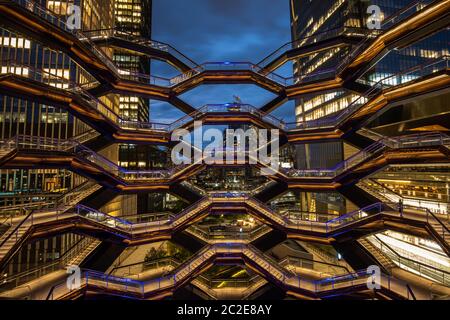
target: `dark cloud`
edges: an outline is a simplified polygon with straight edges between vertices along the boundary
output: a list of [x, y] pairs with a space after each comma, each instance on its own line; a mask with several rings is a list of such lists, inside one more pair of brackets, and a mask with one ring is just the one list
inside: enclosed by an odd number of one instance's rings
[[[153, 39], [171, 44], [180, 51], [199, 63], [211, 61], [247, 61], [256, 63], [283, 44], [290, 41], [289, 0], [153, 0]], [[198, 108], [205, 103], [224, 103], [229, 102], [234, 94], [239, 95], [245, 101], [254, 102], [258, 108], [268, 99], [269, 94], [254, 86], [214, 86], [214, 88], [196, 90], [189, 93], [184, 98]], [[166, 104], [152, 102], [152, 115], [163, 114], [165, 119], [171, 116]], [[152, 73], [165, 72], [161, 67], [152, 67]], [[291, 107], [288, 113], [279, 111], [285, 117], [289, 113], [294, 114]], [[155, 109], [164, 106], [165, 112], [161, 112]], [[172, 112], [174, 117], [179, 113]]]
[[214, 59], [237, 59], [242, 61], [249, 60], [256, 62], [285, 42], [290, 41], [289, 0], [192, 0], [188, 1], [176, 0], [153, 0], [153, 38], [171, 44], [198, 62]]

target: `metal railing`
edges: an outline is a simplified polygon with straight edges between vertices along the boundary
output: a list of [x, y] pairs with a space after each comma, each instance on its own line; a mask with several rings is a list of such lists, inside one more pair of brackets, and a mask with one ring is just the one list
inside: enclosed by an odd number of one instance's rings
[[[162, 86], [174, 86], [206, 70], [249, 70], [257, 73], [284, 86], [312, 81], [323, 78], [324, 74], [335, 77], [337, 69], [323, 70], [299, 76], [288, 78], [283, 77], [265, 69], [272, 59], [293, 48], [308, 45], [341, 35], [352, 34], [364, 35], [365, 39], [337, 66], [338, 73], [346, 66], [371, 43], [372, 38], [381, 32], [377, 30], [369, 30], [357, 28], [340, 28], [324, 31], [284, 45], [257, 64], [246, 62], [215, 62], [198, 65], [175, 49], [167, 44], [136, 36], [125, 32], [112, 29], [93, 30], [84, 32], [74, 29], [51, 11], [34, 2], [27, 0], [12, 0], [16, 3], [39, 16], [52, 24], [73, 35], [89, 48], [115, 75], [121, 78]], [[94, 44], [93, 39], [106, 39], [110, 37], [116, 37], [171, 54], [180, 61], [193, 68], [189, 71], [170, 79], [119, 69], [112, 60], [100, 49]], [[392, 24], [396, 24], [408, 18], [413, 14], [423, 9], [432, 2], [422, 0], [404, 8], [384, 21], [382, 25], [383, 30], [391, 28]]]
[[353, 272], [346, 267], [341, 265], [329, 263], [324, 262], [300, 257], [288, 256], [279, 261], [278, 263], [285, 268], [298, 268], [318, 271], [318, 275], [323, 278], [324, 276], [345, 274]]
[[267, 56], [262, 60], [257, 63], [258, 66], [264, 69], [277, 58], [287, 52], [291, 50], [296, 49], [307, 46], [326, 40], [340, 36], [351, 35], [362, 35], [367, 36], [368, 30], [366, 29], [357, 28], [339, 27], [341, 28], [332, 29], [317, 33], [313, 35], [304, 37], [300, 39], [290, 42], [286, 43]]
[[[17, 243], [23, 239], [23, 235], [29, 230], [29, 228], [40, 221], [51, 219], [59, 219], [73, 206], [87, 196], [98, 190], [99, 186], [95, 183], [90, 181], [85, 182], [62, 196], [50, 206], [44, 209], [32, 210], [27, 210], [28, 212], [26, 216], [17, 223], [12, 222], [10, 227], [8, 231], [4, 233], [0, 240], [0, 248], [2, 248], [8, 244], [8, 251], [5, 255], [9, 252], [9, 249], [13, 248]], [[49, 211], [56, 212], [52, 218], [46, 215]], [[4, 259], [4, 256], [0, 257]]]
[[413, 148], [429, 146], [435, 146], [444, 145], [450, 143], [450, 138], [448, 135], [439, 133], [425, 133], [420, 134], [392, 137], [385, 137], [374, 143], [350, 157], [350, 158], [338, 164], [333, 169], [297, 169], [293, 168], [289, 169], [281, 169], [282, 173], [290, 177], [298, 177], [333, 178], [343, 173], [353, 167], [372, 157], [387, 148], [392, 149]]
[[411, 272], [416, 273], [422, 277], [430, 279], [446, 286], [450, 286], [450, 272], [434, 265], [429, 264], [403, 256], [390, 246], [384, 242], [376, 236], [371, 236], [367, 239], [372, 245], [389, 259], [401, 268]]
[[132, 215], [116, 217], [99, 211], [95, 209], [79, 204], [75, 206], [71, 213], [100, 224], [104, 226], [126, 232], [131, 236], [138, 233], [144, 233], [149, 231], [162, 230], [166, 230], [177, 227], [196, 214], [206, 208], [212, 203], [210, 199], [206, 198], [203, 198], [184, 209], [179, 214], [167, 213], [152, 213], [141, 215]]
[[358, 80], [361, 82], [365, 83], [370, 86], [370, 89], [352, 102], [343, 110], [325, 117], [313, 120], [309, 120], [301, 122], [289, 123], [286, 124], [286, 130], [300, 130], [326, 128], [334, 127], [342, 123], [352, 115], [383, 89], [398, 85], [402, 85], [420, 78], [450, 68], [449, 56], [445, 55], [444, 56], [406, 70], [401, 71], [395, 74], [387, 76], [380, 80], [374, 81]]
[[264, 279], [257, 275], [253, 276], [249, 278], [245, 278], [241, 279], [237, 278], [223, 278], [225, 279], [215, 278], [212, 279], [200, 274], [196, 279], [211, 289], [215, 289], [238, 288], [247, 288], [255, 285], [260, 283]]
[[169, 53], [187, 66], [194, 68], [198, 65], [189, 58], [168, 44], [146, 38], [127, 32], [115, 29], [101, 29], [99, 30], [94, 30], [84, 31], [84, 34], [89, 37], [93, 41], [98, 40], [102, 40], [115, 37], [119, 39], [128, 41], [133, 43], [152, 48], [153, 49]]
[[[249, 113], [274, 126], [281, 129], [285, 128], [284, 122], [270, 114], [262, 111], [256, 107], [246, 104], [231, 103], [221, 104], [208, 104], [201, 107], [194, 112], [172, 122], [167, 124], [155, 122], [142, 122], [123, 119], [119, 115], [103, 102], [91, 94], [82, 85], [65, 78], [37, 68], [30, 65], [25, 65], [12, 60], [3, 60], [0, 64], [2, 68], [2, 72], [25, 77], [66, 91], [69, 93], [75, 94], [82, 99], [88, 105], [100, 113], [107, 119], [111, 121], [122, 129], [149, 130], [159, 131], [165, 133], [169, 133], [209, 113]], [[95, 134], [89, 131], [78, 136], [80, 141], [89, 139], [95, 137]]]
[[368, 181], [364, 180], [356, 184], [357, 186], [374, 196], [378, 199], [384, 202], [393, 202], [397, 203], [400, 201], [406, 205], [409, 205], [419, 207], [426, 208], [436, 214], [440, 214], [443, 217], [447, 216], [446, 220], [450, 222], [450, 217], [448, 209], [448, 203], [444, 203], [412, 197], [406, 197], [401, 195], [397, 193], [377, 182], [373, 180]]
[[344, 121], [362, 107], [372, 97], [380, 90], [386, 87], [387, 83], [402, 84], [415, 80], [419, 77], [428, 75], [449, 68], [449, 56], [443, 56], [443, 57], [416, 67], [386, 77], [373, 84], [367, 83], [372, 86], [367, 92], [355, 100], [343, 110], [334, 115], [314, 120], [310, 120], [302, 122], [286, 123], [270, 114], [262, 111], [257, 108], [247, 104], [238, 104], [234, 103], [205, 105], [194, 112], [179, 119], [170, 124], [166, 124], [155, 122], [142, 122], [123, 119], [100, 100], [93, 96], [81, 85], [67, 79], [36, 68], [31, 66], [26, 66], [10, 60], [2, 61], [2, 72], [20, 75], [53, 86], [57, 87], [62, 85], [62, 88], [70, 93], [76, 94], [88, 105], [99, 112], [107, 119], [124, 129], [143, 130], [153, 130], [168, 133], [185, 125], [203, 116], [208, 113], [249, 113], [274, 126], [285, 131], [290, 131], [325, 128], [332, 128]]
[[74, 244], [57, 259], [53, 261], [37, 267], [6, 277], [3, 277], [0, 282], [0, 292], [4, 292], [20, 285], [41, 277], [55, 271], [63, 269], [75, 258], [79, 257], [81, 254], [85, 253], [87, 247], [97, 240], [93, 238], [83, 237]]
[[420, 1], [415, 1], [408, 5], [409, 6], [404, 7], [392, 15], [384, 19], [384, 20], [381, 24], [381, 30], [373, 30], [371, 34], [368, 34], [366, 38], [362, 41], [341, 61], [336, 70], [339, 75], [352, 61], [372, 44], [372, 40], [381, 34], [392, 28], [418, 12], [426, 8], [430, 4], [434, 2], [434, 0], [418, 0]]
[[225, 239], [229, 239], [235, 241], [241, 240], [247, 242], [251, 242], [255, 240], [273, 229], [268, 226], [262, 225], [257, 227], [250, 230], [234, 231], [225, 230], [215, 231], [205, 230], [195, 225], [191, 225], [186, 231], [203, 240], [207, 242], [210, 241], [222, 241]]
[[[232, 243], [226, 244], [222, 243], [207, 246], [188, 260], [166, 275], [145, 281], [113, 276], [89, 270], [85, 270], [82, 275], [82, 287], [96, 288], [100, 290], [110, 290], [119, 291], [124, 294], [142, 298], [149, 293], [170, 289], [179, 284], [183, 283], [187, 278], [192, 276], [202, 268], [205, 261], [219, 254], [224, 255], [244, 255], [263, 270], [266, 276], [282, 283], [289, 288], [300, 289], [319, 294], [337, 289], [367, 288], [367, 280], [372, 277], [366, 270], [335, 276], [319, 280], [311, 280], [300, 277], [280, 266], [277, 262], [250, 246]], [[412, 299], [411, 290], [406, 283], [387, 275], [381, 274], [381, 286], [387, 290], [392, 291], [406, 299]], [[70, 293], [64, 282], [51, 288], [48, 299], [57, 299]]]

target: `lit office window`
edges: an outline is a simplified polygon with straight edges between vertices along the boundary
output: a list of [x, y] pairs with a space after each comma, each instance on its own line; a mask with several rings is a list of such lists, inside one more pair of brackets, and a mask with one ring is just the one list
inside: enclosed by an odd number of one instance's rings
[[65, 2], [50, 0], [48, 1], [47, 2], [47, 9], [51, 10], [53, 12], [58, 15], [67, 15], [67, 10], [69, 3]]
[[53, 75], [60, 78], [69, 79], [70, 77], [70, 71], [69, 69], [53, 68], [44, 68], [42, 69], [44, 72], [44, 76], [48, 75], [48, 77], [51, 77]]
[[29, 69], [25, 67], [18, 67], [12, 66], [14, 67], [6, 66], [2, 66], [1, 68], [1, 72], [2, 74], [6, 74], [10, 73], [23, 76], [28, 76], [29, 74]]
[[10, 47], [17, 48], [21, 48], [30, 49], [30, 45], [31, 45], [30, 41], [23, 38], [9, 37], [0, 37], [0, 46]]

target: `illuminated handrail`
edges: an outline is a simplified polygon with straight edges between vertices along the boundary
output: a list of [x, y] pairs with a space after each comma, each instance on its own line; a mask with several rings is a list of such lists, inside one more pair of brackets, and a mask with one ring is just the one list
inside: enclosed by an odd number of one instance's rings
[[123, 219], [116, 217], [110, 215], [88, 207], [80, 204], [75, 206], [76, 214], [83, 217], [100, 223], [109, 226], [119, 229], [123, 229], [127, 230], [131, 229], [131, 223]]
[[[423, 222], [433, 221], [438, 223], [438, 227], [433, 226], [438, 236], [446, 243], [446, 237], [450, 236], [449, 227], [443, 221], [448, 217], [444, 216], [439, 217], [428, 209], [409, 205], [403, 205], [400, 207], [399, 203], [387, 202], [389, 203], [376, 203], [334, 218], [323, 221], [326, 219], [311, 219], [310, 216], [301, 214], [297, 216], [281, 216], [266, 205], [257, 201], [256, 199], [250, 198], [245, 202], [249, 204], [256, 203], [259, 212], [268, 216], [284, 227], [295, 229], [309, 230], [317, 232], [328, 233], [334, 232], [346, 227], [351, 224], [363, 221], [385, 213], [394, 214], [400, 217], [407, 216], [411, 219], [417, 219]], [[418, 214], [418, 216], [411, 215], [410, 212]]]
[[[191, 60], [170, 46], [165, 44], [112, 29], [95, 30], [86, 32], [89, 36], [79, 30], [74, 29], [51, 11], [29, 0], [13, 0], [14, 2], [31, 11], [65, 31], [74, 35], [83, 43], [87, 45], [92, 52], [114, 72], [116, 76], [131, 80], [141, 81], [151, 84], [167, 86], [172, 86], [180, 83], [211, 67], [208, 63], [199, 66]], [[191, 70], [172, 79], [167, 79], [120, 69], [115, 64], [106, 54], [93, 43], [91, 38], [107, 38], [114, 35], [141, 44], [150, 46], [151, 48], [171, 53], [181, 61], [193, 67]], [[361, 28], [351, 28], [346, 27], [326, 31], [306, 37], [284, 45], [257, 64], [248, 63], [246, 62], [240, 63], [220, 62], [218, 65], [222, 67], [232, 65], [239, 70], [243, 65], [248, 64], [246, 68], [281, 84], [285, 86], [289, 85], [302, 83], [306, 81], [313, 81], [323, 77], [324, 73], [335, 77], [336, 73], [336, 69], [328, 70], [323, 70], [299, 76], [289, 78], [285, 78], [275, 74], [264, 69], [270, 61], [271, 57], [296, 46], [300, 46], [309, 44], [341, 34], [365, 34], [365, 40], [343, 60], [337, 69], [338, 73], [346, 66], [366, 47], [366, 42], [370, 43], [371, 36], [378, 35], [381, 30], [373, 30], [369, 31]], [[387, 29], [391, 27], [388, 23], [397, 23], [428, 6], [432, 2], [423, 0], [402, 9], [396, 14], [384, 21], [382, 28]]]
[[444, 145], [450, 143], [450, 136], [439, 133], [424, 133], [424, 134], [400, 136], [398, 137], [386, 137], [372, 144], [368, 147], [360, 151], [348, 159], [338, 164], [333, 169], [280, 169], [283, 173], [290, 177], [315, 177], [319, 178], [323, 177], [328, 178], [332, 178], [341, 174], [387, 148], [393, 149], [412, 148], [427, 146], [431, 146]]
[[412, 2], [407, 6], [402, 8], [388, 17], [382, 22], [381, 26], [383, 30], [386, 30], [390, 28], [394, 25], [397, 24], [402, 21], [406, 18], [408, 18], [415, 13], [422, 10], [435, 1], [436, 0], [417, 0]]
[[372, 30], [372, 34], [367, 36], [363, 41], [359, 44], [343, 59], [337, 67], [337, 74], [339, 74], [361, 53], [372, 43], [372, 39], [376, 37], [390, 29], [395, 25], [403, 21], [407, 18], [420, 11], [427, 7], [430, 4], [434, 2], [434, 0], [420, 0], [413, 2], [407, 6], [402, 8], [391, 16], [386, 18], [381, 24], [381, 30]]
[[[396, 85], [401, 85], [415, 80], [421, 77], [429, 75], [449, 68], [449, 56], [445, 55], [441, 57], [430, 62], [430, 61], [418, 66], [404, 70], [392, 75], [390, 75], [376, 82], [367, 82], [370, 87], [367, 91], [349, 105], [343, 110], [331, 115], [318, 119], [292, 123], [287, 123], [285, 127], [289, 130], [301, 130], [333, 127], [345, 121], [350, 116], [363, 106], [381, 90], [387, 87], [386, 84], [390, 82]], [[365, 83], [365, 81], [359, 80]]]
[[322, 222], [326, 222], [333, 219], [339, 215], [329, 213], [317, 212], [304, 211], [296, 208], [274, 208], [273, 211], [277, 213], [277, 214], [286, 218], [290, 221], [303, 221]]
[[247, 288], [259, 283], [264, 279], [258, 275], [253, 276], [250, 278], [238, 279], [240, 278], [225, 278], [221, 279], [217, 278], [211, 279], [204, 275], [201, 275], [196, 278], [211, 289], [215, 289], [232, 288]]
[[262, 68], [265, 68], [279, 56], [290, 50], [314, 44], [321, 41], [330, 39], [338, 36], [359, 34], [364, 35], [368, 34], [368, 30], [360, 28], [339, 27], [339, 28], [327, 30], [322, 32], [316, 33], [291, 42], [286, 43], [264, 58], [264, 59], [256, 64]]
[[5, 286], [9, 286], [12, 282], [16, 288], [19, 285], [41, 277], [53, 271], [60, 270], [65, 267], [72, 259], [77, 257], [86, 251], [86, 248], [97, 240], [93, 238], [84, 237], [79, 240], [61, 255], [60, 257], [53, 261], [29, 270], [12, 275], [7, 277], [3, 277], [0, 283], [0, 291], [7, 291], [9, 287], [3, 287]]
[[[341, 274], [352, 273], [346, 266], [330, 263], [302, 257], [288, 256], [277, 262], [282, 266], [286, 268], [289, 267], [298, 267], [307, 269], [316, 270], [315, 265], [322, 265], [332, 272], [337, 274]], [[339, 269], [342, 273], [336, 273], [335, 269]]]
[[6, 219], [11, 219], [16, 216], [18, 215], [22, 215], [25, 211], [30, 209], [33, 208], [41, 208], [50, 206], [55, 203], [54, 202], [48, 201], [41, 201], [37, 202], [32, 202], [13, 205], [4, 206], [0, 208], [0, 217], [5, 217], [5, 216], [9, 217]]
[[[390, 215], [394, 213], [401, 218], [407, 216], [411, 219], [419, 219], [420, 221], [428, 223], [432, 228], [443, 244], [450, 247], [448, 240], [450, 236], [450, 227], [443, 222], [443, 219], [426, 208], [419, 207], [397, 203], [376, 203], [366, 207], [349, 213], [329, 221], [326, 224], [326, 228], [327, 232], [333, 231], [348, 226], [348, 225], [376, 215], [382, 214], [384, 212], [390, 212]], [[419, 215], [415, 218], [414, 214]]]
[[189, 67], [194, 68], [198, 65], [196, 63], [174, 48], [170, 45], [165, 43], [138, 36], [131, 33], [120, 30], [114, 29], [101, 29], [99, 30], [95, 30], [85, 31], [84, 34], [88, 36], [92, 40], [103, 39], [107, 39], [111, 37], [115, 37], [138, 44], [151, 47], [153, 49], [159, 50], [164, 52], [168, 52]]
[[386, 77], [373, 84], [367, 92], [355, 100], [347, 107], [343, 110], [333, 115], [318, 119], [292, 123], [286, 123], [270, 114], [263, 112], [257, 108], [247, 104], [239, 104], [235, 103], [206, 105], [200, 108], [191, 114], [184, 116], [170, 124], [165, 124], [154, 122], [140, 122], [123, 119], [100, 100], [92, 95], [80, 85], [74, 82], [31, 66], [17, 63], [13, 61], [2, 61], [2, 68], [10, 73], [28, 77], [55, 87], [62, 86], [63, 89], [76, 94], [84, 100], [87, 104], [124, 129], [147, 130], [153, 130], [168, 133], [189, 123], [194, 120], [199, 118], [208, 113], [222, 112], [227, 113], [249, 113], [278, 128], [285, 131], [293, 131], [310, 129], [331, 128], [343, 122], [363, 106], [377, 93], [386, 86], [386, 83], [394, 81], [401, 84], [416, 80], [419, 76], [425, 76], [449, 68], [449, 56], [443, 56], [443, 57], [416, 67]]
[[100, 136], [100, 133], [94, 129], [90, 129], [92, 130], [89, 130], [76, 136], [70, 138], [70, 139], [78, 142], [82, 144], [83, 144], [95, 138]]
[[[90, 37], [80, 30], [75, 29], [71, 26], [68, 26], [66, 22], [51, 11], [35, 2], [28, 0], [11, 0], [30, 11], [36, 14], [50, 23], [73, 35], [83, 43], [88, 46], [89, 50], [97, 56], [116, 76], [128, 79], [142, 81], [142, 77], [151, 84], [163, 83], [168, 84], [167, 79], [136, 73], [118, 68], [114, 62], [99, 48], [91, 41]], [[169, 52], [189, 65], [193, 65], [193, 62], [173, 48], [168, 45], [164, 45]], [[160, 44], [159, 49], [165, 47]]]
[[405, 257], [401, 255], [377, 236], [371, 236], [367, 239], [375, 248], [375, 250], [379, 250], [381, 254], [383, 254], [395, 264], [401, 268], [408, 270], [413, 270], [423, 277], [432, 279], [432, 280], [442, 284], [448, 286], [450, 285], [450, 272], [449, 272], [438, 267]]
[[192, 183], [186, 180], [183, 181], [179, 184], [202, 196], [206, 196], [207, 194], [207, 192], [203, 189]]
[[[106, 64], [113, 73], [120, 78], [142, 82], [155, 85], [169, 87], [174, 86], [185, 80], [194, 76], [199, 72], [205, 71], [215, 64], [204, 64], [200, 67], [194, 62], [169, 45], [160, 43], [150, 40], [145, 39], [143, 42], [141, 38], [134, 37], [134, 40], [141, 44], [146, 44], [151, 46], [152, 48], [168, 52], [175, 56], [175, 57], [189, 66], [193, 67], [193, 69], [171, 79], [161, 77], [157, 77], [141, 73], [128, 70], [122, 70], [100, 49], [95, 45], [91, 38], [96, 37], [104, 37], [116, 33], [111, 29], [99, 30], [86, 33], [67, 25], [67, 23], [58, 17], [51, 11], [34, 2], [27, 0], [11, 0], [41, 17], [65, 31], [75, 36], [91, 50], [102, 62]], [[261, 75], [278, 82], [285, 83], [284, 78], [273, 73]], [[235, 67], [241, 68], [242, 65], [247, 64], [246, 69], [254, 71], [260, 68], [250, 63], [234, 64]], [[119, 31], [116, 35], [120, 37], [125, 33]], [[223, 65], [227, 65], [226, 61]]]
[[[99, 187], [93, 182], [87, 181], [75, 187], [66, 193], [61, 195], [54, 201], [46, 201], [25, 203], [18, 205], [13, 205], [0, 208], [0, 216], [3, 217], [7, 216], [7, 220], [12, 224], [13, 219], [19, 216], [23, 215], [31, 210], [38, 212], [47, 211], [45, 210], [56, 208], [63, 205], [70, 204], [73, 199], [77, 197], [81, 194], [94, 187]], [[17, 209], [21, 214], [16, 214]]]
[[[93, 221], [109, 228], [112, 228], [132, 235], [158, 230], [166, 230], [177, 227], [200, 211], [204, 210], [211, 203], [209, 199], [205, 198], [200, 200], [176, 214], [165, 214], [156, 219], [149, 221], [138, 221], [139, 215], [133, 216], [115, 217], [80, 204], [68, 204], [66, 199], [61, 204], [54, 209], [46, 210], [36, 210], [32, 211], [18, 224], [13, 226], [14, 230], [7, 233], [4, 237], [0, 238], [0, 248], [10, 239], [15, 236], [15, 242], [19, 241], [22, 237], [18, 233], [19, 228], [27, 225], [27, 229], [32, 226], [42, 223], [46, 223], [72, 217], [75, 215]], [[80, 188], [74, 189], [76, 194], [79, 195], [81, 190], [91, 190], [90, 194], [96, 190], [88, 189], [93, 185], [89, 181]], [[75, 199], [74, 203], [78, 203], [80, 199]]]
[[281, 129], [285, 129], [285, 125], [283, 121], [268, 113], [266, 113], [255, 107], [247, 104], [230, 103], [222, 104], [208, 104], [198, 109], [194, 112], [179, 119], [169, 124], [165, 124], [156, 122], [143, 122], [127, 120], [122, 118], [114, 111], [103, 102], [91, 94], [81, 85], [68, 79], [62, 77], [32, 66], [10, 60], [3, 60], [1, 63], [3, 73], [9, 73], [26, 77], [76, 94], [85, 102], [94, 109], [98, 111], [108, 119], [115, 123], [123, 129], [152, 130], [168, 133], [185, 125], [196, 119], [201, 117], [208, 113], [249, 113]]
[[166, 130], [170, 132], [187, 124], [207, 114], [220, 113], [249, 113], [256, 116], [280, 129], [284, 129], [285, 125], [283, 121], [277, 118], [270, 114], [264, 112], [257, 108], [253, 106], [248, 104], [232, 103], [228, 103], [224, 104], [208, 104], [198, 109], [194, 112], [179, 119], [170, 124]]
[[82, 217], [101, 224], [111, 228], [115, 228], [119, 230], [127, 232], [131, 234], [144, 233], [150, 230], [168, 230], [177, 227], [199, 212], [205, 210], [212, 202], [207, 198], [202, 198], [202, 199], [185, 208], [179, 214], [165, 213], [150, 214], [148, 215], [157, 216], [145, 222], [145, 215], [136, 215], [115, 217], [92, 208], [78, 204], [72, 212]]
[[379, 87], [382, 89], [404, 84], [413, 81], [417, 79], [434, 73], [440, 71], [448, 69], [450, 65], [449, 61], [450, 57], [449, 55], [442, 55], [437, 58], [420, 65], [415, 66], [403, 71], [394, 74], [377, 81], [372, 80], [364, 78], [359, 79], [356, 81], [367, 85]]
[[[50, 23], [73, 35], [89, 48], [89, 50], [93, 53], [118, 77], [133, 80], [144, 81], [150, 84], [170, 85], [169, 79], [142, 74], [120, 69], [116, 65], [104, 52], [93, 43], [89, 36], [88, 36], [83, 32], [70, 26], [68, 26], [66, 22], [51, 11], [35, 2], [28, 0], [11, 0], [14, 2], [28, 10], [36, 14]], [[193, 66], [193, 61], [192, 61], [180, 53], [175, 49], [167, 45], [168, 52], [169, 52], [189, 65]]]
[[[280, 225], [289, 229], [300, 230], [309, 230], [321, 233], [333, 233], [354, 223], [358, 223], [382, 214], [394, 215], [402, 218], [403, 216], [426, 223], [432, 222], [435, 224], [430, 224], [435, 231], [438, 237], [446, 243], [446, 237], [450, 236], [450, 231], [441, 218], [424, 208], [417, 207], [395, 203], [376, 203], [337, 217], [330, 215], [328, 219], [316, 219], [304, 214], [288, 216], [283, 216], [257, 200], [246, 195], [237, 195], [231, 198], [224, 194], [216, 199], [226, 203], [235, 199], [240, 203], [245, 203], [256, 209], [258, 213], [265, 215]], [[169, 230], [177, 227], [216, 201], [212, 198], [203, 198], [185, 209], [177, 215], [162, 215], [161, 219], [134, 223], [134, 216], [115, 217], [81, 205], [76, 206], [74, 210], [68, 211], [69, 215], [74, 213], [80, 216], [119, 230], [134, 234], [158, 230]], [[228, 234], [223, 235], [236, 239], [256, 238], [269, 230], [262, 227], [250, 232], [246, 237], [242, 238], [242, 233]], [[52, 219], [57, 220], [64, 216], [64, 211], [57, 211]], [[34, 218], [40, 220], [39, 212], [35, 212], [31, 217], [31, 226]], [[203, 232], [200, 236], [213, 239], [210, 234]], [[45, 223], [52, 218], [47, 215]], [[195, 227], [192, 232], [199, 234]], [[30, 220], [28, 215], [26, 219]]]
[[440, 202], [436, 202], [428, 200], [424, 200], [412, 197], [405, 197], [387, 188], [381, 184], [373, 180], [369, 180], [374, 186], [370, 185], [368, 181], [363, 180], [356, 185], [367, 192], [376, 198], [385, 202], [398, 202], [401, 200], [404, 204], [408, 205], [412, 205], [418, 207], [425, 208], [437, 214], [445, 214], [447, 217], [447, 221], [450, 221], [450, 215], [446, 214], [448, 213], [447, 206], [443, 206], [441, 207]]
[[[127, 170], [112, 162], [94, 151], [75, 141], [40, 137], [19, 135], [4, 142], [3, 148], [8, 148], [50, 150], [68, 151], [73, 152], [84, 159], [97, 165], [109, 172], [114, 174], [125, 181], [130, 180], [153, 180], [168, 179], [172, 177], [190, 166], [200, 165], [203, 161], [198, 161], [191, 164], [181, 164], [170, 169], [154, 170]], [[393, 149], [412, 148], [443, 145], [450, 143], [450, 137], [444, 134], [438, 133], [426, 133], [422, 134], [394, 137], [387, 137], [373, 144], [357, 153], [350, 158], [338, 164], [334, 168], [328, 169], [287, 169], [283, 168], [279, 171], [288, 177], [295, 178], [299, 177], [320, 178], [334, 178], [387, 148]], [[228, 150], [224, 150], [218, 152], [225, 154]], [[248, 152], [248, 156], [252, 155]]]
[[[98, 190], [99, 186], [95, 183], [90, 181], [86, 181], [72, 190], [62, 196], [55, 202], [53, 207], [49, 210], [56, 212], [56, 220], [73, 206], [81, 200], [80, 197], [85, 197]], [[27, 230], [42, 218], [42, 213], [48, 212], [49, 208], [43, 209], [30, 210], [29, 212], [19, 223], [11, 225], [12, 230], [5, 233], [0, 239], [0, 248], [10, 241], [14, 243], [9, 243], [9, 247], [14, 247], [14, 245], [22, 239], [23, 234], [19, 234], [19, 230], [24, 227]], [[0, 259], [5, 258], [2, 255]]]
[[176, 257], [170, 256], [159, 258], [149, 261], [138, 262], [125, 265], [116, 266], [107, 274], [117, 276], [120, 274], [125, 274], [137, 276], [140, 273], [149, 270], [159, 269], [163, 268], [168, 267], [172, 268], [172, 270], [179, 266], [181, 263]]
[[[272, 72], [263, 71], [260, 66], [250, 63], [231, 63], [227, 62], [215, 63], [207, 63], [199, 66], [194, 62], [169, 45], [147, 39], [143, 40], [139, 37], [131, 36], [122, 32], [117, 32], [112, 29], [97, 30], [85, 32], [74, 29], [52, 12], [36, 3], [28, 0], [12, 0], [28, 10], [33, 12], [53, 24], [65, 31], [74, 35], [83, 43], [103, 62], [104, 62], [113, 73], [120, 78], [137, 81], [160, 86], [172, 87], [206, 70], [210, 70], [212, 65], [220, 68], [234, 66], [235, 70], [244, 69], [253, 71], [267, 78], [285, 86], [289, 84], [292, 79], [283, 77]], [[127, 70], [122, 70], [100, 49], [93, 43], [92, 39], [97, 37], [104, 38], [112, 35], [120, 37], [124, 37], [140, 44], [148, 45], [152, 48], [168, 52], [187, 65], [193, 68], [189, 71], [185, 72], [171, 79], [164, 78]]]
[[207, 62], [203, 63], [188, 71], [174, 77], [169, 80], [169, 86], [173, 87], [203, 72], [208, 71], [228, 71], [226, 70], [235, 71], [251, 71], [256, 73], [283, 86], [286, 86], [290, 84], [290, 77], [284, 77], [274, 72], [268, 72], [266, 71], [258, 65], [248, 62], [219, 61], [221, 62]]
[[[81, 288], [94, 287], [104, 291], [109, 289], [131, 295], [144, 298], [147, 294], [159, 292], [165, 290], [172, 289], [194, 275], [203, 268], [203, 263], [217, 255], [244, 256], [263, 270], [266, 278], [271, 278], [282, 283], [289, 288], [299, 289], [318, 294], [344, 288], [366, 288], [367, 280], [373, 276], [365, 270], [347, 273], [318, 280], [312, 280], [301, 277], [279, 265], [279, 263], [251, 246], [238, 243], [218, 243], [207, 246], [167, 274], [148, 280], [142, 281], [129, 278], [114, 276], [90, 270], [83, 270]], [[381, 274], [381, 287], [401, 295], [406, 299], [412, 299], [411, 292], [406, 283], [387, 275]], [[70, 293], [65, 283], [54, 285], [48, 294], [48, 299], [60, 298]]]
[[208, 241], [213, 240], [221, 241], [224, 239], [229, 239], [235, 241], [240, 240], [244, 240], [248, 242], [254, 241], [271, 230], [271, 228], [265, 225], [261, 225], [256, 228], [250, 229], [252, 230], [234, 231], [221, 230], [219, 231], [206, 231], [195, 225], [191, 225], [186, 231], [202, 239]]
[[90, 106], [96, 110], [97, 110], [107, 118], [116, 123], [120, 123], [121, 119], [116, 113], [100, 100], [92, 95], [85, 89], [84, 89], [82, 84], [79, 84], [69, 79], [48, 72], [30, 65], [26, 65], [12, 60], [1, 60], [2, 72], [25, 77], [48, 85], [53, 87], [62, 89], [71, 93], [77, 94], [81, 98]]
[[15, 144], [17, 149], [34, 149], [43, 150], [66, 151], [70, 151], [78, 154], [79, 155], [83, 155], [84, 159], [89, 161], [116, 175], [121, 178], [126, 179], [162, 179], [170, 176], [182, 168], [175, 167], [173, 170], [145, 170], [141, 171], [133, 170], [125, 170], [105, 157], [88, 148], [76, 141], [50, 138], [34, 136], [20, 135], [10, 139], [5, 144], [10, 147]]
[[110, 58], [106, 55], [92, 43], [88, 41], [87, 42], [88, 38], [79, 30], [67, 25], [66, 21], [63, 20], [50, 10], [33, 1], [27, 0], [11, 0], [22, 7], [30, 11], [66, 32], [70, 33], [76, 37], [81, 41], [88, 45], [90, 50], [115, 73], [118, 74], [118, 71], [115, 65]]

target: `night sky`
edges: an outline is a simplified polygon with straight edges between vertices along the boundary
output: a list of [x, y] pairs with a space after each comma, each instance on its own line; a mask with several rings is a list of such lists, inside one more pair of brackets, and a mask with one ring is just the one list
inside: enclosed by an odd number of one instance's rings
[[[168, 43], [199, 64], [214, 61], [231, 61], [236, 62], [247, 61], [256, 63], [284, 44], [291, 41], [290, 23], [289, 0], [153, 0], [152, 38], [157, 41]], [[203, 85], [184, 94], [179, 97], [197, 108], [209, 103], [223, 103], [232, 102], [235, 94], [244, 102], [260, 107], [275, 97], [272, 93], [253, 85]], [[151, 120], [166, 123], [174, 121], [184, 114], [180, 111], [167, 103], [151, 100]], [[164, 63], [155, 61], [152, 65], [151, 74], [159, 76], [171, 77], [178, 74], [178, 71]], [[286, 121], [295, 121], [293, 102], [289, 102], [275, 110], [273, 114]], [[292, 64], [288, 63], [276, 72], [282, 76], [292, 76]]]

